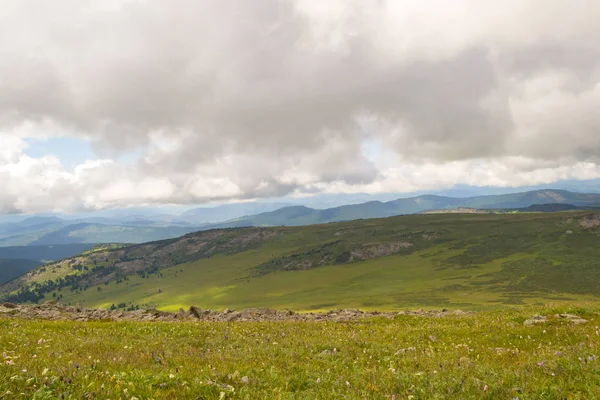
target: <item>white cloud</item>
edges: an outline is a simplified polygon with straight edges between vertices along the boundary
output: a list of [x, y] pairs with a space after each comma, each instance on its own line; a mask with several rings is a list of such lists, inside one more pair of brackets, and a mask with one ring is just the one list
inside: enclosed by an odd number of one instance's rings
[[[308, 191], [365, 191], [380, 192], [422, 190], [457, 184], [512, 186], [597, 177], [600, 146], [600, 93], [599, 2], [579, 0], [445, 1], [438, 0], [313, 2], [282, 0], [233, 1], [152, 1], [0, 0], [0, 183], [5, 189], [0, 198], [1, 211], [106, 207], [150, 203], [187, 203], [218, 199], [265, 197]], [[25, 153], [25, 138], [46, 138], [54, 136], [78, 136], [91, 141], [100, 161], [93, 159], [72, 170], [63, 161], [52, 157], [30, 158]], [[138, 162], [119, 161], [118, 154], [140, 154]]]

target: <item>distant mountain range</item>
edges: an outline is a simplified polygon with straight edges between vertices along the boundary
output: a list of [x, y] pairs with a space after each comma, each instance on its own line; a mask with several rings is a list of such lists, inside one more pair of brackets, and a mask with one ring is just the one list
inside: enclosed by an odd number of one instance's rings
[[[210, 225], [214, 228], [251, 226], [277, 226], [281, 225], [294, 226], [345, 221], [357, 219], [378, 218], [407, 214], [413, 214], [431, 210], [450, 210], [459, 208], [480, 209], [522, 209], [534, 206], [538, 207], [528, 211], [558, 211], [579, 208], [593, 208], [600, 205], [600, 194], [590, 194], [576, 193], [564, 190], [537, 190], [528, 192], [460, 198], [432, 195], [425, 195], [384, 202], [375, 201], [359, 204], [342, 206], [320, 210], [301, 206], [286, 207], [273, 211], [245, 217], [219, 224]], [[539, 207], [547, 204], [560, 204], [560, 207]]]
[[[133, 215], [122, 212], [99, 216], [91, 215], [77, 219], [54, 216], [36, 216], [0, 223], [0, 247], [11, 246], [52, 245], [82, 243], [140, 243], [177, 237], [191, 232], [216, 228], [251, 226], [295, 226], [419, 213], [434, 210], [473, 209], [521, 209], [534, 206], [539, 208], [524, 211], [556, 211], [586, 207], [600, 206], [600, 194], [586, 194], [567, 191], [546, 189], [517, 193], [468, 197], [463, 198], [433, 195], [423, 195], [384, 202], [376, 201], [319, 209], [285, 203], [243, 203], [199, 208], [186, 211], [179, 215], [155, 213], [147, 213], [143, 215]], [[547, 204], [554, 204], [554, 207], [539, 207]]]

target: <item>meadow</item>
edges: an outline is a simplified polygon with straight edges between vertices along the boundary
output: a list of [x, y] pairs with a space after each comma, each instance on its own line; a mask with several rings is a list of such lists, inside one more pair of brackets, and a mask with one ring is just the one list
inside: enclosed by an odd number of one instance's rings
[[[600, 340], [598, 308], [580, 305], [571, 307], [539, 308], [524, 307], [517, 309], [435, 317], [397, 315], [394, 319], [376, 318], [346, 322], [180, 322], [173, 323], [48, 321], [0, 318], [0, 399], [80, 399], [95, 398], [118, 399], [377, 399], [591, 399], [600, 397], [600, 370], [598, 366]], [[563, 312], [575, 313], [590, 322], [576, 325], [553, 315]], [[523, 321], [535, 314], [547, 315], [550, 320], [538, 326], [524, 326]]]

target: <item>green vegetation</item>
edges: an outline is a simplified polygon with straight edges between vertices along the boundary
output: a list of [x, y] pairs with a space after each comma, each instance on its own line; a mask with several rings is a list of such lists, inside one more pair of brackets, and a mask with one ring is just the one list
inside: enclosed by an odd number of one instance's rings
[[[171, 323], [111, 322], [54, 322], [0, 318], [0, 351], [3, 357], [0, 369], [0, 398], [55, 399], [115, 398], [128, 399], [324, 399], [329, 398], [416, 399], [590, 399], [599, 397], [600, 378], [598, 354], [600, 339], [598, 310], [593, 308], [558, 308], [485, 312], [437, 318], [399, 315], [393, 320], [377, 318], [347, 322], [193, 322]], [[553, 315], [565, 311], [576, 312], [590, 321], [586, 324], [574, 325]], [[549, 322], [537, 326], [523, 326], [524, 319], [539, 313], [550, 316]]]
[[316, 310], [345, 307], [366, 309], [391, 310], [413, 307], [437, 307], [471, 309], [499, 308], [508, 305], [536, 305], [577, 300], [595, 301], [600, 294], [599, 241], [600, 215], [590, 212], [575, 211], [562, 213], [492, 214], [445, 214], [415, 215], [302, 227], [246, 228], [199, 232], [176, 239], [90, 253], [45, 266], [1, 287], [0, 292], [9, 301], [36, 301], [57, 298], [63, 303], [108, 308], [115, 304], [175, 310], [193, 305], [212, 309], [262, 307]]

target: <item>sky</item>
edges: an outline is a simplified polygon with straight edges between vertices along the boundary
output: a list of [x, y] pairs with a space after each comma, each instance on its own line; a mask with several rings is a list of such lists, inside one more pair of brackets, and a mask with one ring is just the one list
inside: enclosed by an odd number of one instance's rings
[[95, 210], [118, 207], [173, 204], [181, 205], [326, 194], [365, 193], [373, 194], [433, 191], [462, 185], [495, 188], [548, 185], [558, 181], [599, 179], [600, 167], [600, 2], [593, 0], [401, 0], [214, 0], [52, 0], [0, 0], [0, 213]]

